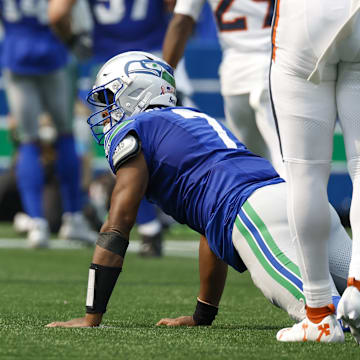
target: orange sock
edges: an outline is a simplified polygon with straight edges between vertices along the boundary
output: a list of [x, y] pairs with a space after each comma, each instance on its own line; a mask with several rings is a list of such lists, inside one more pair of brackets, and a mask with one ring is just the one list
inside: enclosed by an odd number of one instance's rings
[[353, 286], [357, 288], [360, 292], [360, 281], [356, 280], [354, 279], [356, 278], [348, 278], [347, 284], [348, 288], [349, 286]]
[[329, 304], [329, 305], [322, 307], [317, 308], [313, 308], [308, 306], [306, 306], [306, 314], [309, 320], [314, 323], [320, 323], [325, 317], [334, 313], [335, 313], [335, 308], [333, 304]]

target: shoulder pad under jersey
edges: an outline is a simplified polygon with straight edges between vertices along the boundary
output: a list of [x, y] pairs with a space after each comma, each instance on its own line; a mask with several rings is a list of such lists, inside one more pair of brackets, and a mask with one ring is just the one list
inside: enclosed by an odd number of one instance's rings
[[114, 151], [112, 157], [112, 162], [114, 170], [114, 174], [119, 169], [121, 165], [131, 158], [137, 155], [141, 148], [140, 140], [133, 135], [127, 134], [117, 146]]

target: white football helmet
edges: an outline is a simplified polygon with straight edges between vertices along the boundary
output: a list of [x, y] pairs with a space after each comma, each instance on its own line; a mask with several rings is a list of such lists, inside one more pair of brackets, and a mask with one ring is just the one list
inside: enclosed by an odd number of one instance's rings
[[116, 56], [107, 61], [99, 71], [96, 78], [95, 84], [92, 90], [88, 95], [87, 99], [89, 103], [101, 109], [90, 116], [88, 120], [91, 130], [96, 140], [100, 145], [103, 141], [104, 137], [116, 123], [120, 122], [129, 117], [145, 110], [151, 106], [175, 106], [177, 101], [176, 94], [176, 88], [173, 70], [165, 61], [149, 53], [137, 51], [131, 51]]

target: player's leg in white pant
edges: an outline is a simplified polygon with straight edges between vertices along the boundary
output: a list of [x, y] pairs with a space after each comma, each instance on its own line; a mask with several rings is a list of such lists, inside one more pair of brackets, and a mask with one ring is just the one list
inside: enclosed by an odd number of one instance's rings
[[330, 273], [338, 291], [341, 295], [345, 291], [349, 270], [352, 248], [352, 241], [345, 229], [342, 225], [339, 216], [335, 210], [332, 206], [330, 206], [331, 226], [330, 234], [329, 251], [329, 265]]
[[[282, 183], [261, 188], [255, 191], [244, 204], [236, 220], [233, 230], [233, 243], [238, 253], [250, 272], [253, 282], [262, 292], [266, 298], [275, 305], [283, 309], [296, 321], [302, 320], [305, 316], [305, 298], [303, 293], [300, 272], [296, 263], [296, 254], [287, 221], [286, 208], [286, 184]], [[270, 210], [276, 203], [276, 211]]]
[[330, 164], [332, 152], [333, 131], [336, 117], [335, 96], [335, 81], [325, 81], [317, 86], [309, 83], [304, 79], [289, 73], [274, 63], [271, 70], [271, 87], [276, 117], [278, 124], [283, 155], [287, 173], [286, 177], [288, 184], [288, 215], [291, 231], [297, 240], [298, 258], [304, 284], [304, 292], [306, 296], [308, 306], [315, 308], [325, 306], [331, 302], [330, 284], [328, 277], [329, 268], [328, 259], [328, 243], [330, 231], [330, 215], [327, 194], [327, 184], [330, 171]]
[[[327, 253], [330, 230], [330, 215], [326, 192], [332, 152], [333, 131], [336, 115], [335, 86], [338, 57], [332, 54], [322, 72], [322, 82], [317, 86], [306, 81], [319, 57], [327, 47], [333, 36], [349, 14], [350, 0], [340, 3], [335, 0], [325, 1], [310, 1], [298, 2], [290, 0], [285, 2], [278, 2], [273, 31], [273, 59], [271, 73], [271, 90], [279, 131], [283, 155], [287, 170], [286, 178], [289, 184], [288, 197], [288, 213], [291, 230], [297, 239], [298, 259], [304, 283], [304, 291], [307, 301], [307, 317], [314, 323], [319, 323], [325, 317], [335, 317], [328, 305], [331, 301], [330, 284], [327, 277], [328, 265]], [[287, 332], [286, 341], [294, 341], [297, 328]]]
[[[302, 289], [302, 283], [299, 269], [296, 263], [296, 251], [290, 235], [286, 212], [286, 184], [277, 184], [258, 189], [247, 201], [243, 206], [237, 218], [233, 233], [233, 242], [238, 252], [248, 269], [255, 284], [272, 303], [287, 311], [292, 318], [299, 321], [305, 318], [304, 300], [305, 298]], [[335, 230], [331, 242], [343, 244], [350, 254], [351, 241], [342, 227], [336, 213], [333, 210], [332, 227]], [[348, 269], [350, 260], [349, 255], [347, 259], [342, 257], [332, 262], [332, 269], [338, 273], [338, 280], [342, 268]], [[346, 270], [338, 285], [343, 288], [346, 281], [347, 272]], [[332, 246], [332, 258], [336, 258], [337, 246]], [[332, 296], [338, 296], [338, 292], [332, 282]], [[277, 203], [277, 212], [273, 211], [273, 203]]]
[[269, 159], [274, 167], [281, 177], [285, 178], [285, 169], [280, 149], [280, 145], [272, 110], [269, 91], [268, 88], [266, 88], [259, 91], [253, 91], [250, 96], [250, 103], [255, 112], [256, 121], [257, 127], [263, 138], [267, 146], [269, 154]]
[[261, 134], [257, 126], [254, 109], [250, 105], [250, 94], [239, 94], [241, 95], [224, 96], [224, 104], [226, 120], [226, 125], [232, 130], [236, 137], [250, 149], [254, 153], [270, 159], [269, 151]]
[[[343, 131], [348, 163], [348, 168], [353, 184], [353, 192], [350, 213], [350, 219], [353, 236], [353, 243], [352, 258], [350, 266], [349, 275], [350, 279], [360, 280], [360, 148], [358, 144], [360, 137], [360, 114], [356, 105], [360, 100], [360, 63], [349, 63], [345, 62], [339, 64], [337, 87], [337, 98], [339, 117]], [[344, 322], [349, 324], [352, 333], [359, 344], [360, 342], [360, 289], [354, 285], [359, 283], [354, 281], [353, 285], [348, 287], [343, 296], [339, 304], [339, 316]]]
[[[286, 183], [262, 187], [254, 192], [243, 206], [237, 218], [233, 233], [233, 243], [243, 261], [248, 268], [255, 284], [271, 302], [288, 312], [291, 317], [296, 320], [301, 320], [305, 317], [304, 306], [304, 297], [302, 289], [302, 282], [299, 269], [297, 265], [295, 244], [291, 237], [286, 214]], [[351, 241], [341, 224], [336, 212], [332, 209], [331, 224], [333, 232], [330, 242], [330, 258], [331, 270], [336, 276], [336, 288], [331, 280], [333, 297], [339, 295], [337, 288], [344, 289], [346, 282], [350, 260], [351, 246]], [[338, 255], [339, 246], [345, 248], [347, 256]], [[277, 211], [272, 211], [275, 203]]]
[[331, 299], [330, 286], [327, 275], [329, 271], [328, 254], [328, 245], [330, 234], [330, 215], [326, 187], [327, 182], [330, 170], [330, 165], [316, 164], [302, 164], [285, 162], [287, 172], [288, 186], [288, 213], [289, 223], [295, 236], [298, 253], [298, 259], [304, 284], [304, 291], [307, 301], [308, 306], [315, 308], [321, 307], [331, 303]]
[[360, 281], [360, 148], [359, 144], [360, 134], [360, 115], [359, 108], [356, 104], [360, 103], [360, 63], [340, 63], [339, 66], [337, 86], [337, 103], [340, 122], [343, 132], [347, 158], [348, 160], [348, 168], [353, 184], [353, 190], [351, 207], [350, 212], [350, 219], [353, 236], [353, 258], [351, 263], [349, 277], [354, 277]]
[[229, 96], [224, 96], [224, 103], [227, 126], [231, 129], [238, 139], [246, 145], [251, 151], [268, 159], [272, 164], [280, 176], [285, 176], [285, 171], [281, 155], [279, 142], [274, 119], [272, 112], [270, 99], [268, 90], [260, 87], [254, 88], [251, 94], [245, 94]]

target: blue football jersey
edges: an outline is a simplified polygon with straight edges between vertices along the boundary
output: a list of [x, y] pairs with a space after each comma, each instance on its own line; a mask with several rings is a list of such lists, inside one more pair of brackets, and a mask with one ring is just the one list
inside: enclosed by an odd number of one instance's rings
[[141, 143], [141, 148], [147, 163], [149, 174], [149, 183], [145, 196], [180, 223], [186, 224], [193, 229], [207, 237], [211, 249], [220, 258], [240, 272], [246, 270], [232, 243], [232, 231], [236, 216], [245, 200], [259, 187], [283, 181], [268, 161], [251, 153], [228, 129], [211, 117], [196, 110], [178, 107], [144, 112], [116, 125], [105, 137], [104, 147], [111, 169], [115, 172], [113, 158], [116, 148], [128, 133], [136, 134]]
[[94, 47], [95, 61], [100, 62], [104, 62], [116, 55], [125, 51], [138, 50], [151, 52], [157, 50], [161, 50], [162, 44], [168, 24], [169, 16], [164, 9], [164, 0], [89, 0], [94, 20]]
[[57, 69], [65, 65], [67, 60], [67, 50], [59, 40], [55, 36], [48, 25], [48, 19], [47, 12], [48, 0], [0, 0], [0, 18], [3, 23], [5, 32], [3, 42], [1, 57], [1, 65], [5, 68], [9, 69], [16, 73], [28, 75], [48, 73]]

